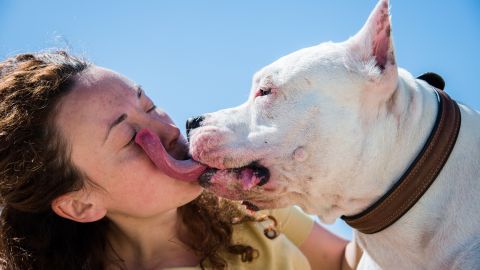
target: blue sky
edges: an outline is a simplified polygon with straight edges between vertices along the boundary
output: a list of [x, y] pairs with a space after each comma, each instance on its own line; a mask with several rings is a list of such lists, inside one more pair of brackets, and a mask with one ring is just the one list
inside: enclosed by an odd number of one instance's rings
[[[120, 72], [143, 86], [159, 107], [165, 109], [179, 126], [183, 128], [185, 120], [191, 116], [240, 104], [247, 98], [252, 75], [256, 70], [282, 56], [298, 49], [327, 41], [342, 41], [359, 31], [377, 0], [335, 0], [284, 1], [264, 0], [223, 1], [219, 0], [199, 1], [190, 0], [150, 1], [136, 1], [92, 0], [72, 1], [58, 0], [28, 1], [0, 0], [0, 58], [24, 52], [43, 50], [55, 47], [63, 48], [67, 47], [73, 52], [83, 56], [97, 64]], [[415, 75], [428, 71], [435, 71], [443, 76], [447, 83], [446, 90], [452, 97], [475, 108], [480, 109], [480, 7], [480, 0], [439, 1], [435, 0], [391, 0], [392, 28], [398, 64]], [[340, 223], [329, 228], [349, 238], [350, 230]]]

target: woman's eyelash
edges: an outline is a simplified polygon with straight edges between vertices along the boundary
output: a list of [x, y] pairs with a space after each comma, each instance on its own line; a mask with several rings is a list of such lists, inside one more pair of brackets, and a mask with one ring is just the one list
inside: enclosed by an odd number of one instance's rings
[[[132, 145], [135, 141], [135, 137], [136, 139], [137, 132], [135, 131], [133, 135], [126, 145], [124, 146], [126, 147]], [[154, 105], [145, 112], [149, 113], [150, 113], [150, 112], [155, 110], [156, 108], [156, 106]]]
[[156, 109], [156, 105], [153, 105], [151, 108], [146, 111], [148, 113]]
[[[126, 147], [131, 145], [135, 142], [135, 138], [136, 138], [137, 133], [136, 130], [131, 138], [125, 146]], [[148, 113], [156, 109], [156, 106], [154, 105], [146, 111]]]
[[130, 140], [125, 146], [128, 146], [132, 144], [133, 143], [134, 143], [137, 133], [136, 130]]

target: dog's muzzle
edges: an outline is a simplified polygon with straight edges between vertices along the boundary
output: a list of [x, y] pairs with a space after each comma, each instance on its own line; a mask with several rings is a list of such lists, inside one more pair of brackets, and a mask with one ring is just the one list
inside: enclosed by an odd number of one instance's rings
[[[232, 168], [219, 170], [219, 169], [211, 167], [204, 171], [204, 172], [199, 178], [199, 182], [203, 187], [207, 188], [214, 184], [211, 179], [215, 179], [214, 177], [220, 170], [225, 176], [225, 172], [229, 177], [235, 178], [235, 185], [246, 191], [256, 187], [265, 185], [269, 181], [270, 177], [270, 173], [268, 169], [260, 164], [256, 161], [252, 161], [249, 165], [237, 168]], [[192, 130], [201, 126], [205, 118], [204, 116], [198, 116], [189, 118], [186, 123], [186, 132], [188, 141], [190, 141], [190, 134]], [[222, 182], [221, 177], [218, 177], [218, 183]]]

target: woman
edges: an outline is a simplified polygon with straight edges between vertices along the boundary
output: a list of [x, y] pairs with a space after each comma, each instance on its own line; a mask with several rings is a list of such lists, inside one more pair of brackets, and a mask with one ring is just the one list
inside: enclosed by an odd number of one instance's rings
[[233, 202], [221, 200], [206, 192], [198, 184], [171, 178], [156, 167], [135, 141], [136, 131], [146, 129], [154, 131], [170, 156], [182, 160], [186, 154], [186, 147], [178, 129], [165, 112], [158, 110], [141, 88], [115, 72], [95, 66], [63, 52], [18, 55], [0, 63], [0, 193], [2, 204], [0, 238], [3, 269], [226, 269], [309, 269], [340, 269], [346, 245], [345, 241], [327, 232], [293, 208], [272, 213], [282, 234], [272, 241], [263, 235], [263, 230], [272, 224], [256, 221]]

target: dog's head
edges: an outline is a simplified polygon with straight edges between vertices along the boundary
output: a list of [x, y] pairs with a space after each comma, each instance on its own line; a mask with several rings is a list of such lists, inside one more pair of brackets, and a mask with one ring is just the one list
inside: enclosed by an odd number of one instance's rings
[[344, 176], [351, 175], [365, 149], [365, 139], [371, 122], [377, 119], [384, 109], [392, 110], [389, 100], [395, 91], [397, 83], [397, 70], [391, 36], [388, 0], [381, 0], [374, 9], [363, 28], [353, 37], [342, 43], [328, 42], [294, 52], [263, 68], [254, 75], [249, 99], [242, 105], [208, 114], [189, 122], [187, 127], [191, 143], [191, 153], [194, 158], [213, 168], [203, 176], [202, 182], [219, 195], [233, 199], [248, 200], [262, 208], [281, 207], [296, 203], [311, 212], [313, 204], [316, 208], [314, 212], [321, 215], [332, 209], [334, 197], [348, 181]]

